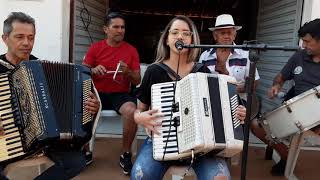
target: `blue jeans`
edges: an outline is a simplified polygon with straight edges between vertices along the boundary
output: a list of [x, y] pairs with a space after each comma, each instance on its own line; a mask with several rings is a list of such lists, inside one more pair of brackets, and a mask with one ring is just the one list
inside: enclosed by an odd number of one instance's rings
[[[168, 169], [172, 165], [182, 164], [177, 161], [157, 161], [153, 159], [152, 140], [148, 137], [143, 144], [136, 160], [131, 171], [130, 179], [135, 180], [135, 179], [139, 180], [143, 179], [147, 180], [152, 179], [161, 180]], [[229, 180], [231, 179], [229, 170], [228, 169], [227, 164], [223, 158], [213, 157], [208, 155], [206, 156], [197, 157], [194, 162], [192, 166], [197, 176], [197, 180], [212, 180], [216, 176], [227, 176]], [[183, 165], [188, 165], [187, 163]]]
[[83, 152], [79, 150], [80, 151], [56, 151], [48, 152], [47, 155], [55, 164], [42, 173], [42, 174], [35, 178], [37, 180], [67, 180], [72, 178], [78, 175], [86, 166], [86, 162], [85, 157]]

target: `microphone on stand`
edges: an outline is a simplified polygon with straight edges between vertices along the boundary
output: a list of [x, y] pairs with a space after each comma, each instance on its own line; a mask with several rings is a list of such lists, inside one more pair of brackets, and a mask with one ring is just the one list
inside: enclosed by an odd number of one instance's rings
[[175, 46], [178, 51], [181, 51], [184, 47], [184, 42], [180, 40], [178, 40], [177, 42], [176, 40]]

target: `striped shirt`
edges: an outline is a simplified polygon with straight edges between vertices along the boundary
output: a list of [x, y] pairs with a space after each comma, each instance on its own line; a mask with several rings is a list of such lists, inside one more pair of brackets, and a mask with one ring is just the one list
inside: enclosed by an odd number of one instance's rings
[[[230, 76], [234, 77], [237, 81], [238, 84], [244, 84], [245, 82], [245, 78], [250, 75], [249, 74], [250, 63], [249, 56], [249, 52], [241, 49], [233, 49], [232, 53], [229, 56], [227, 61], [226, 62], [226, 68], [228, 71]], [[202, 63], [208, 67], [212, 73], [219, 73], [215, 71], [215, 66], [217, 62], [217, 57], [215, 49], [210, 49], [205, 51], [201, 54], [199, 62]], [[245, 93], [239, 93], [240, 97], [243, 99], [247, 100], [247, 97]], [[260, 78], [257, 70], [256, 68], [255, 76], [255, 80], [261, 79]]]
[[[250, 64], [249, 55], [248, 51], [245, 51], [241, 49], [234, 49], [232, 53], [230, 54], [228, 59], [226, 62], [226, 67], [229, 73], [229, 75], [235, 77], [238, 83], [242, 83], [246, 80], [245, 79], [249, 74], [249, 70]], [[210, 49], [205, 51], [201, 54], [199, 62], [204, 64], [209, 68], [212, 73], [217, 73], [215, 70], [215, 66], [217, 62], [217, 58], [216, 54], [215, 49]], [[255, 76], [255, 80], [256, 80], [260, 79], [257, 69], [256, 68]]]

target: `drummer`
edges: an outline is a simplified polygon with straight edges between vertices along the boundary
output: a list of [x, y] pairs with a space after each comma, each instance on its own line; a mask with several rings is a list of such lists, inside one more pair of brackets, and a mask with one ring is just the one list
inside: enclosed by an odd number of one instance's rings
[[[274, 98], [280, 91], [285, 81], [289, 80], [293, 80], [295, 84], [291, 91], [292, 93], [292, 97], [296, 96], [316, 86], [320, 85], [320, 23], [320, 19], [316, 19], [307, 23], [306, 23], [299, 29], [298, 34], [299, 38], [301, 38], [303, 50], [296, 52], [288, 61], [281, 71], [274, 79], [273, 86], [269, 89], [268, 94], [269, 98]], [[285, 169], [288, 152], [288, 147], [283, 144], [280, 143], [272, 145], [275, 150], [280, 154], [281, 160], [277, 164], [273, 166], [271, 171], [272, 175], [279, 176], [283, 176]], [[259, 133], [259, 138], [266, 143], [269, 144], [269, 143], [265, 138], [265, 134]], [[312, 129], [316, 134], [320, 135], [320, 128], [318, 126]]]

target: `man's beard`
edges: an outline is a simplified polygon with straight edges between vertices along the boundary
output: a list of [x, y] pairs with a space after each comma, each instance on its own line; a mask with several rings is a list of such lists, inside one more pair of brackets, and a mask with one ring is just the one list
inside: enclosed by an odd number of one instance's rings
[[116, 36], [113, 38], [115, 42], [120, 42], [124, 39], [123, 36]]
[[307, 54], [307, 55], [312, 56], [313, 56], [313, 52], [311, 50], [305, 49]]

